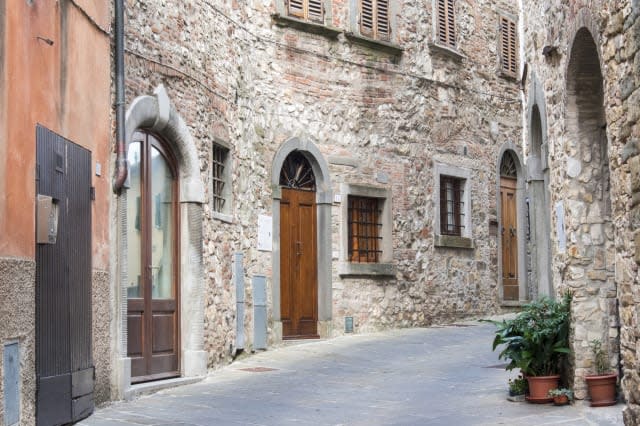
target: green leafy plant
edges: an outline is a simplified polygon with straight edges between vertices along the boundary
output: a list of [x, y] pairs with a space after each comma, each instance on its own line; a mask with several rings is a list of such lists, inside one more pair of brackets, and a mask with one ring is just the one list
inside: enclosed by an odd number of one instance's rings
[[519, 395], [523, 395], [526, 393], [528, 386], [528, 382], [521, 374], [517, 378], [513, 379], [509, 379], [509, 392], [511, 396]]
[[597, 375], [603, 375], [607, 374], [610, 370], [608, 353], [602, 346], [602, 342], [598, 339], [594, 339], [589, 344], [593, 354], [594, 354], [594, 358], [596, 370]]
[[494, 351], [500, 346], [504, 345], [499, 355], [499, 359], [510, 360], [505, 369], [510, 370], [518, 367], [524, 374], [530, 376], [544, 376], [556, 374], [560, 370], [560, 366], [570, 352], [568, 345], [569, 334], [571, 293], [566, 293], [559, 302], [548, 298], [543, 298], [525, 305], [522, 310], [514, 319], [498, 321], [486, 320], [494, 324], [497, 328], [493, 344]]
[[556, 397], [565, 395], [570, 401], [573, 400], [573, 392], [571, 389], [563, 388], [555, 388], [557, 389], [553, 389], [549, 390], [548, 395], [551, 397]]

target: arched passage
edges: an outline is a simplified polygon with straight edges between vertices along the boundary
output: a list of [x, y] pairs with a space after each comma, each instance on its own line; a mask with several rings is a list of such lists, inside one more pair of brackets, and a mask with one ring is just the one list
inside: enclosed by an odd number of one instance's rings
[[[161, 138], [175, 163], [178, 202], [176, 214], [181, 220], [176, 225], [176, 252], [180, 254], [175, 263], [176, 274], [180, 285], [177, 309], [180, 313], [180, 320], [175, 331], [178, 335], [180, 361], [178, 373], [183, 377], [204, 376], [207, 370], [207, 355], [204, 349], [204, 289], [202, 271], [202, 205], [204, 201], [204, 190], [199, 171], [199, 163], [196, 148], [186, 125], [171, 103], [162, 84], [154, 92], [154, 96], [140, 96], [133, 101], [126, 114], [126, 142], [129, 147], [136, 133], [141, 131], [156, 135]], [[133, 231], [129, 225], [129, 204], [138, 202], [125, 190], [118, 198], [118, 246], [119, 284], [115, 291], [118, 301], [117, 308], [116, 355], [118, 359], [115, 373], [119, 397], [126, 397], [130, 389], [132, 377], [131, 360], [128, 356], [127, 294], [130, 281], [127, 255]]]
[[573, 345], [574, 353], [577, 397], [584, 397], [584, 384], [580, 379], [590, 371], [588, 342], [598, 335], [613, 356], [617, 345], [617, 330], [609, 330], [617, 324], [616, 297], [616, 287], [614, 277], [614, 231], [611, 220], [611, 210], [608, 144], [604, 106], [604, 89], [598, 48], [592, 32], [586, 24], [575, 32], [567, 72], [567, 103], [566, 110], [567, 146], [566, 178], [565, 182], [567, 238], [569, 242], [565, 286], [570, 288], [574, 294], [572, 310], [576, 329]]
[[273, 199], [273, 230], [274, 242], [272, 266], [273, 270], [273, 314], [277, 339], [281, 339], [283, 335], [283, 317], [282, 302], [285, 295], [281, 294], [281, 283], [287, 273], [281, 267], [281, 257], [288, 250], [280, 246], [284, 230], [281, 227], [282, 214], [287, 214], [283, 210], [287, 193], [283, 200], [283, 187], [285, 192], [288, 185], [281, 180], [283, 168], [289, 165], [292, 156], [301, 158], [310, 166], [314, 179], [314, 211], [316, 228], [315, 233], [316, 242], [315, 255], [315, 276], [317, 284], [317, 333], [321, 338], [329, 335], [332, 312], [331, 269], [331, 208], [333, 199], [328, 166], [319, 150], [313, 143], [297, 138], [292, 138], [281, 145], [275, 155], [272, 166], [271, 180]]

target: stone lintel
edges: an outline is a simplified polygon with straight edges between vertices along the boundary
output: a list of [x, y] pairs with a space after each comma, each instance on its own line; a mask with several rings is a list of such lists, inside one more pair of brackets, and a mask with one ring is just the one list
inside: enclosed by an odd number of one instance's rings
[[474, 249], [475, 245], [473, 239], [464, 237], [457, 236], [443, 235], [435, 235], [434, 242], [435, 247], [455, 248], [470, 249]]

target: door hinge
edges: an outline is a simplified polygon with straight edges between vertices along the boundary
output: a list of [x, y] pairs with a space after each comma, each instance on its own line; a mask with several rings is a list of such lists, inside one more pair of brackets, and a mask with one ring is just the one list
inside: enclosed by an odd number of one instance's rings
[[92, 186], [90, 189], [90, 199], [93, 201], [95, 201], [96, 197], [95, 191], [95, 187]]

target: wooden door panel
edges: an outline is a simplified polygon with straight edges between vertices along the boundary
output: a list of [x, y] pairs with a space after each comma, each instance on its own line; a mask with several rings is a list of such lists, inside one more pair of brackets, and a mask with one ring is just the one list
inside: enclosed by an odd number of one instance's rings
[[164, 352], [174, 352], [175, 347], [174, 343], [174, 334], [175, 330], [174, 325], [175, 319], [173, 313], [165, 313], [167, 314], [158, 313], [154, 311], [153, 315], [152, 340], [152, 349], [154, 356]]
[[315, 193], [311, 191], [303, 191], [287, 189], [283, 189], [281, 203], [281, 233], [280, 237], [281, 253], [281, 317], [284, 338], [302, 338], [317, 337], [317, 265], [316, 242], [316, 216]]
[[504, 300], [519, 300], [518, 268], [518, 252], [516, 194], [516, 179], [501, 178], [501, 199], [502, 247], [502, 270], [503, 296]]

